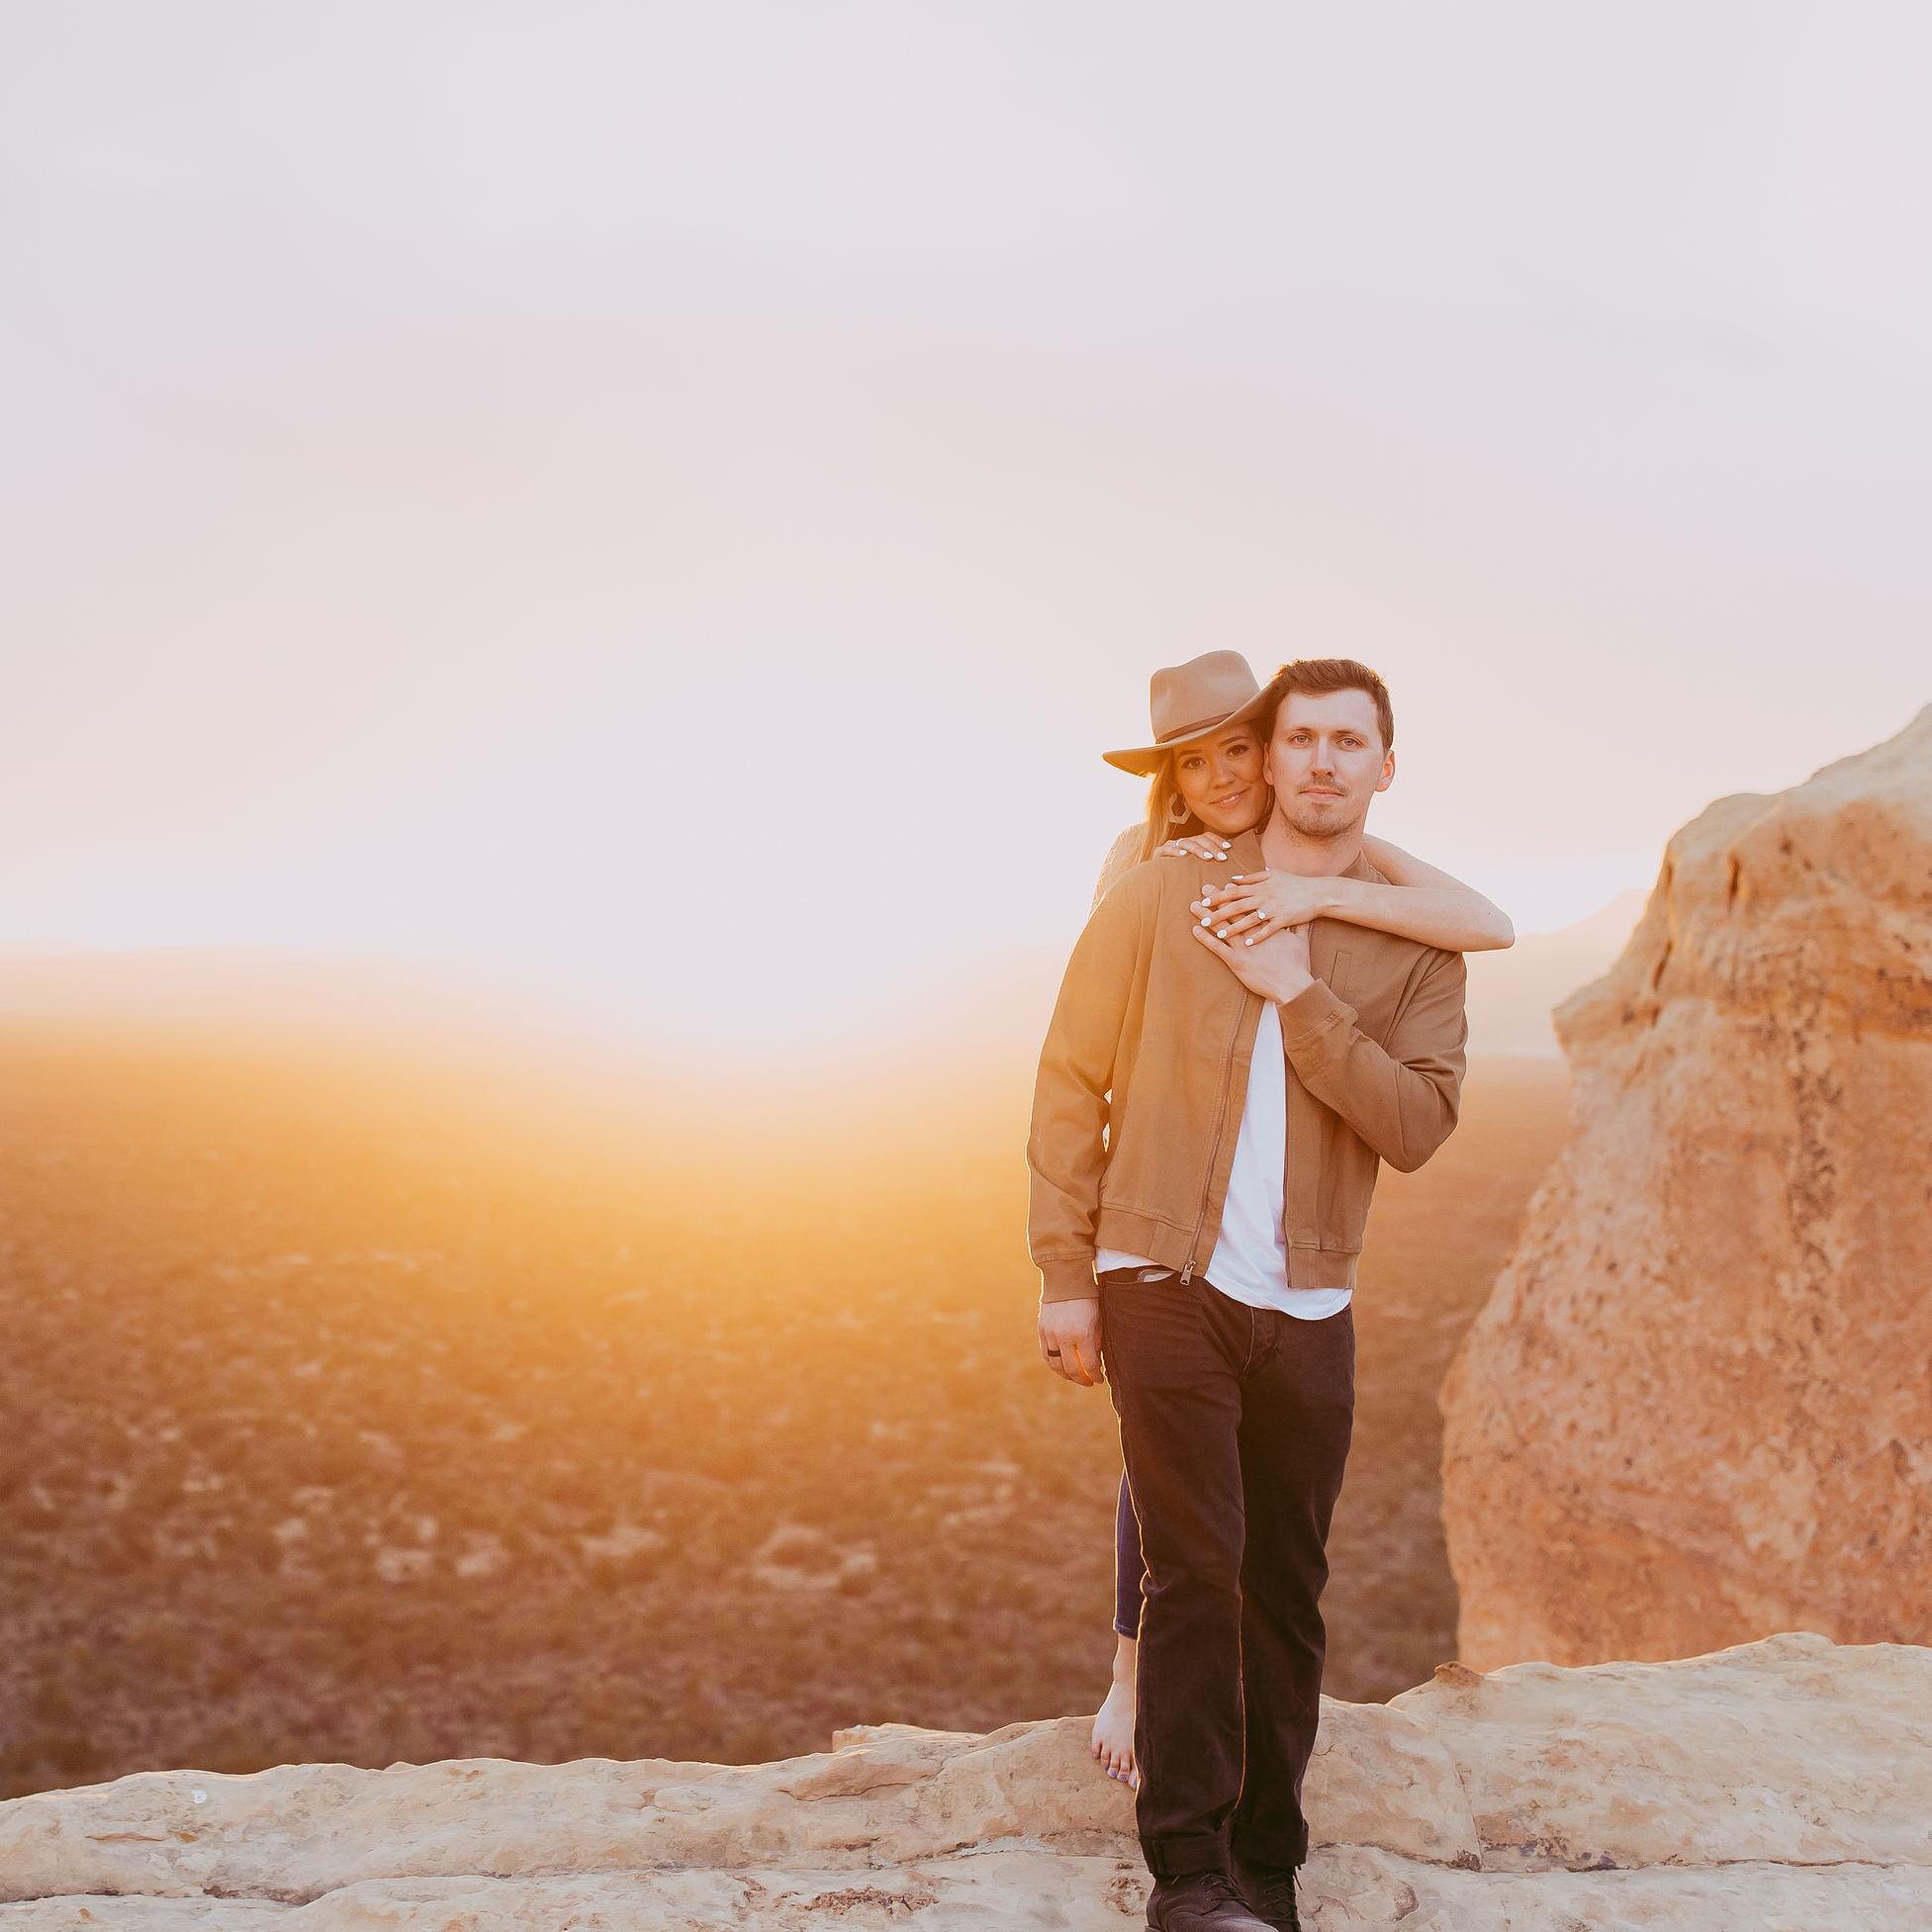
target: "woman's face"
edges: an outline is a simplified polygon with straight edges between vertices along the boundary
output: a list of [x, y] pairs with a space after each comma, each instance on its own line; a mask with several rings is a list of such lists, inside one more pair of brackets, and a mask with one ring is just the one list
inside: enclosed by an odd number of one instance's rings
[[1263, 781], [1264, 748], [1252, 725], [1245, 723], [1229, 726], [1211, 738], [1193, 743], [1174, 755], [1175, 784], [1188, 806], [1209, 830], [1229, 839], [1256, 824], [1262, 816], [1267, 801]]

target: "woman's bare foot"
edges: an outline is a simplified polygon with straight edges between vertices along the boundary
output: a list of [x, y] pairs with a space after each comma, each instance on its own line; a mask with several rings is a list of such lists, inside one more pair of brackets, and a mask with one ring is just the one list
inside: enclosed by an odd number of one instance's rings
[[1108, 1774], [1138, 1791], [1141, 1781], [1134, 1753], [1134, 1741], [1137, 1702], [1135, 1676], [1137, 1645], [1134, 1639], [1117, 1636], [1117, 1648], [1110, 1691], [1094, 1720], [1089, 1751]]

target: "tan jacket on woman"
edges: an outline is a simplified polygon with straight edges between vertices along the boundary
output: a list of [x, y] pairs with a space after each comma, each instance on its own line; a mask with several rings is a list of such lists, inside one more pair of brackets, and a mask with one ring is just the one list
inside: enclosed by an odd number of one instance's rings
[[[1032, 1177], [1028, 1239], [1046, 1301], [1093, 1297], [1096, 1247], [1142, 1254], [1190, 1278], [1215, 1250], [1262, 1002], [1188, 932], [1206, 864], [1163, 857], [1133, 867], [1100, 899], [1071, 955], [1040, 1059], [1027, 1154]], [[1466, 969], [1462, 956], [1366, 927], [1318, 918], [1309, 930], [1313, 984], [1279, 1006], [1288, 1105], [1284, 1216], [1292, 1288], [1351, 1287], [1380, 1160], [1413, 1171], [1444, 1142], [1456, 1123], [1464, 1065]], [[1246, 832], [1211, 871], [1218, 878], [1265, 867], [1258, 834]], [[1382, 881], [1364, 856], [1342, 875]]]

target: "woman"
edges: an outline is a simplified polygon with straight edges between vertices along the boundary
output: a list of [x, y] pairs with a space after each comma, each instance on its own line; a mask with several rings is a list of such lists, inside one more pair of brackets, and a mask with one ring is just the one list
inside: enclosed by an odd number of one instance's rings
[[[1266, 749], [1254, 716], [1264, 696], [1245, 662], [1233, 652], [1216, 652], [1155, 674], [1151, 689], [1153, 745], [1105, 755], [1109, 763], [1150, 779], [1146, 819], [1122, 833], [1107, 855], [1094, 895], [1094, 904], [1132, 868], [1150, 858], [1172, 857], [1224, 862], [1232, 838], [1263, 822], [1274, 802], [1264, 772]], [[1470, 952], [1510, 947], [1516, 935], [1508, 917], [1483, 895], [1387, 842], [1363, 835], [1362, 852], [1389, 883], [1331, 876], [1309, 877], [1267, 870], [1211, 891], [1205, 904], [1228, 915], [1227, 931], [1254, 940], [1320, 916], [1386, 930], [1449, 951]], [[1137, 1649], [1143, 1569], [1138, 1522], [1124, 1473], [1117, 1500], [1115, 1655], [1112, 1686], [1092, 1727], [1090, 1751], [1112, 1777], [1139, 1789], [1134, 1753]], [[1190, 733], [1206, 719], [1219, 721]]]

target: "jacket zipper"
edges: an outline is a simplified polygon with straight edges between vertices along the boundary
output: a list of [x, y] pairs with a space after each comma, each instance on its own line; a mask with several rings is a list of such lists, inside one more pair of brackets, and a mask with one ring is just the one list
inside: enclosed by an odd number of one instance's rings
[[[1236, 1014], [1234, 1031], [1231, 1036], [1221, 1088], [1217, 1122], [1211, 1149], [1207, 1187], [1211, 1194], [1214, 1169], [1225, 1125], [1228, 1095], [1233, 1059], [1242, 1024], [1245, 1015], [1247, 994], [1245, 989]], [[1195, 1265], [1195, 1253], [1205, 1222], [1208, 1196], [1204, 1194], [1196, 1226], [1190, 1244], [1190, 1252], [1180, 1276], [1182, 1283], [1190, 1283]]]

